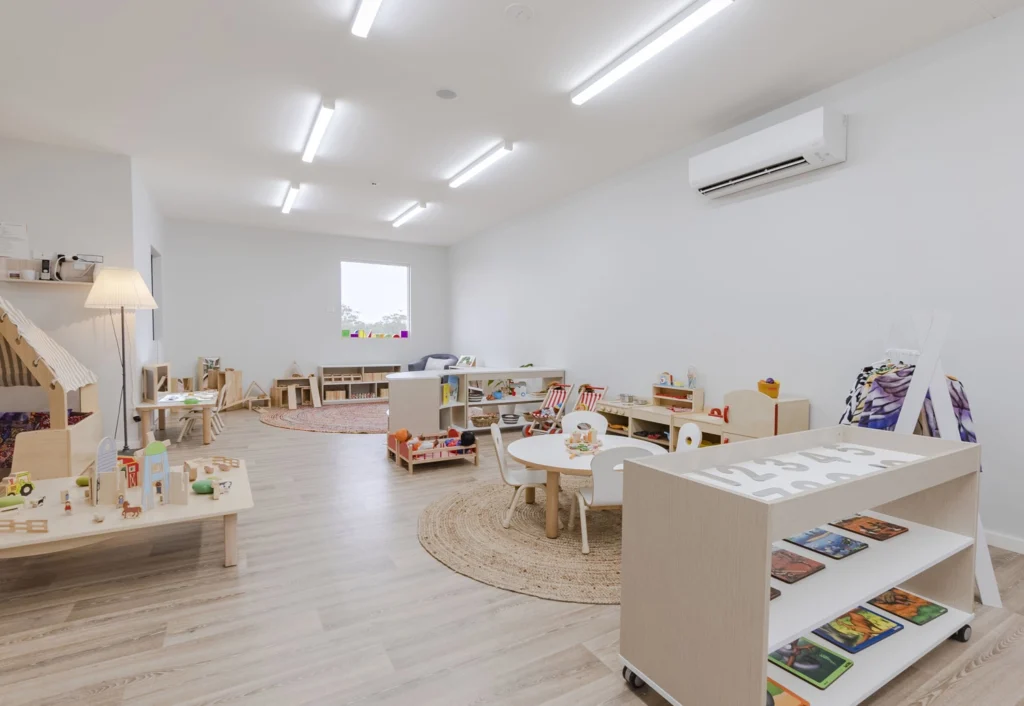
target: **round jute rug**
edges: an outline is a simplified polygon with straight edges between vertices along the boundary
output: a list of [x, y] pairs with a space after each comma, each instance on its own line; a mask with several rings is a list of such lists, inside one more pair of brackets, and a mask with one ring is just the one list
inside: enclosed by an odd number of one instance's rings
[[590, 480], [563, 477], [563, 491], [560, 497], [561, 517], [565, 525], [558, 539], [547, 539], [545, 532], [545, 499], [543, 490], [537, 490], [535, 505], [519, 504], [506, 531], [501, 524], [501, 517], [512, 497], [513, 489], [503, 484], [476, 484], [436, 501], [423, 511], [419, 519], [419, 540], [426, 551], [454, 571], [490, 586], [551, 600], [593, 604], [616, 604], [620, 603], [621, 513], [614, 511], [588, 512], [589, 555], [581, 554], [581, 536], [578, 521], [572, 532], [568, 530], [569, 503], [577, 487]]
[[319, 408], [309, 407], [300, 407], [294, 410], [283, 408], [269, 408], [261, 411], [260, 420], [266, 424], [287, 429], [328, 433], [369, 434], [386, 433], [388, 426], [388, 402], [360, 403], [336, 405], [325, 405]]

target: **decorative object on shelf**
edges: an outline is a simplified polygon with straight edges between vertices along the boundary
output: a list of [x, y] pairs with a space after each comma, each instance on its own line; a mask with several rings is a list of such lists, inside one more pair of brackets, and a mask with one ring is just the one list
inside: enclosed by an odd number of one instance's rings
[[156, 302], [139, 272], [133, 269], [117, 268], [104, 268], [99, 272], [84, 304], [85, 308], [115, 310], [120, 310], [121, 331], [120, 354], [120, 361], [122, 372], [121, 404], [123, 416], [124, 445], [121, 452], [127, 455], [131, 452], [128, 443], [128, 413], [126, 375], [127, 370], [126, 359], [125, 310], [150, 310], [158, 308]]
[[770, 377], [766, 379], [758, 381], [758, 391], [774, 399], [778, 398], [780, 386], [780, 383]]
[[689, 366], [687, 373], [687, 387], [691, 389], [697, 389], [697, 370], [695, 366]]
[[488, 427], [493, 423], [497, 423], [499, 418], [498, 413], [486, 413], [479, 415], [471, 416], [471, 421], [475, 427]]
[[668, 372], [662, 372], [659, 377], [659, 384], [664, 385], [674, 385], [674, 379], [672, 374]]
[[461, 368], [468, 367], [476, 367], [476, 356], [472, 355], [463, 355], [458, 358], [455, 367]]
[[501, 415], [503, 423], [507, 425], [514, 425], [519, 423], [520, 415], [517, 413], [505, 413]]

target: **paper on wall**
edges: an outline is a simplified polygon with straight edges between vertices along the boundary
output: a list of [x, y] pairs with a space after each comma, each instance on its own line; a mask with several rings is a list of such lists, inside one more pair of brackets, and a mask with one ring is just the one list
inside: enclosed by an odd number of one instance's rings
[[0, 257], [5, 257], [21, 259], [29, 259], [31, 255], [29, 245], [27, 226], [23, 224], [0, 222]]

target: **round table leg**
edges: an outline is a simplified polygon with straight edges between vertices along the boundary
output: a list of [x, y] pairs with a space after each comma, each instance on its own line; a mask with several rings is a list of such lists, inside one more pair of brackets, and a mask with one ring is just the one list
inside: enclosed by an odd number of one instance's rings
[[560, 472], [548, 471], [547, 476], [546, 501], [546, 536], [553, 539], [558, 538], [559, 534], [558, 521], [559, 499], [559, 490]]
[[535, 504], [535, 487], [529, 487], [525, 489], [524, 496], [524, 502], [527, 504]]

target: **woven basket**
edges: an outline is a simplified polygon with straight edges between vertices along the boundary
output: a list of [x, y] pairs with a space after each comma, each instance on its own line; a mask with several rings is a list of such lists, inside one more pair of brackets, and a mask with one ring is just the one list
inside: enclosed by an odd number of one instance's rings
[[499, 414], [489, 414], [487, 415], [474, 416], [470, 418], [475, 427], [489, 427], [491, 424], [498, 423], [499, 419]]

